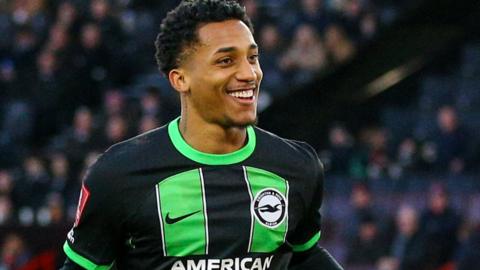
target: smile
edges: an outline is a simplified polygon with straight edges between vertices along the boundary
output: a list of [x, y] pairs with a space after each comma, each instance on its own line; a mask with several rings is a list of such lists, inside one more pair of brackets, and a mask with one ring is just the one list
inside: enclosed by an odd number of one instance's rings
[[252, 89], [248, 90], [245, 90], [230, 92], [227, 94], [229, 95], [236, 98], [245, 99], [253, 99], [254, 97], [254, 90]]

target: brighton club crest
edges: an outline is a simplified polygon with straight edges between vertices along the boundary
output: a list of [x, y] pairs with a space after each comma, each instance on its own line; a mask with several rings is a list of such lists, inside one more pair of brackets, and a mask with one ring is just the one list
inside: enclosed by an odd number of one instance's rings
[[271, 228], [275, 228], [279, 226], [285, 220], [287, 209], [286, 204], [286, 200], [283, 194], [275, 189], [271, 188], [266, 188], [257, 193], [252, 205], [252, 210], [258, 222], [267, 227]]

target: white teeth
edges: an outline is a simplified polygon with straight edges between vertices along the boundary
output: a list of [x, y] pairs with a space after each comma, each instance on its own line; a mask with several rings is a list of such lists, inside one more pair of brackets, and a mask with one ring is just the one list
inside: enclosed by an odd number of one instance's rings
[[249, 98], [253, 97], [254, 91], [252, 90], [246, 90], [242, 91], [237, 91], [229, 93], [228, 94], [234, 97], [239, 98]]

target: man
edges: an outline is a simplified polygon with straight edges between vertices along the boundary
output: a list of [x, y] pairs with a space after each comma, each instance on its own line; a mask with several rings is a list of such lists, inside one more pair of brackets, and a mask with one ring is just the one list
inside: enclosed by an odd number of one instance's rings
[[258, 61], [258, 47], [253, 38], [251, 24], [243, 9], [234, 1], [196, 0], [183, 2], [164, 19], [156, 42], [158, 63], [181, 98], [181, 116], [165, 126], [111, 147], [89, 170], [83, 185], [77, 218], [64, 246], [68, 258], [63, 269], [75, 269], [80, 266], [89, 269], [107, 269], [114, 263], [118, 269], [223, 270], [286, 269], [341, 269], [332, 257], [317, 245], [320, 235], [320, 216], [318, 212], [322, 197], [323, 170], [313, 149], [303, 143], [286, 140], [253, 126], [256, 121], [256, 106], [262, 74]]

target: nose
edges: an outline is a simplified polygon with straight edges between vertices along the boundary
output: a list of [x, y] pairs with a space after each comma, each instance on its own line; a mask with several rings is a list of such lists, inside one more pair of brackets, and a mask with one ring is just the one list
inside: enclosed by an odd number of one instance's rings
[[246, 59], [241, 62], [238, 70], [236, 74], [236, 76], [237, 80], [241, 81], [250, 82], [254, 82], [257, 78], [257, 65], [251, 63]]

